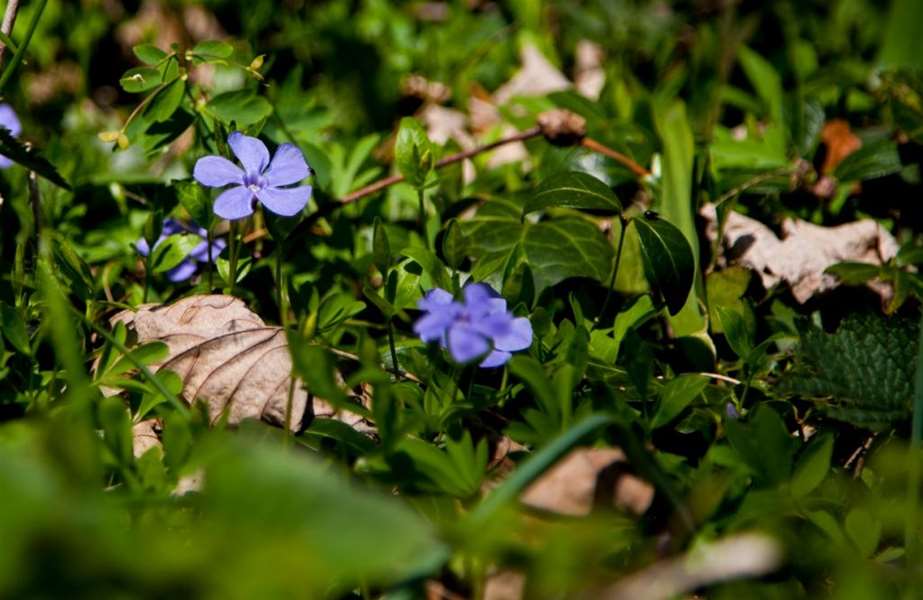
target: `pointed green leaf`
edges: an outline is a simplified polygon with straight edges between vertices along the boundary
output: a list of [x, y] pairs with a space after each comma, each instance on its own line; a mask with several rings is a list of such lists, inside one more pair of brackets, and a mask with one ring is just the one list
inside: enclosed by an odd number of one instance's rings
[[534, 194], [526, 202], [523, 210], [524, 214], [551, 207], [560, 207], [578, 209], [600, 210], [612, 213], [620, 213], [622, 209], [621, 203], [613, 191], [605, 183], [593, 176], [585, 173], [572, 171], [556, 174], [543, 181]]
[[694, 257], [688, 242], [682, 232], [669, 222], [652, 213], [647, 213], [643, 216], [634, 218], [631, 222], [635, 225], [639, 238], [645, 272], [653, 292], [663, 298], [671, 315], [675, 315], [683, 308], [692, 286], [695, 266]]

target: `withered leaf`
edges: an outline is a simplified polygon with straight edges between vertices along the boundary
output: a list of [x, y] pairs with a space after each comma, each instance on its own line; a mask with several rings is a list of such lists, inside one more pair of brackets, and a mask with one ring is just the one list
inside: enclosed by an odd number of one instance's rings
[[[724, 264], [740, 264], [758, 273], [766, 290], [781, 282], [788, 283], [797, 302], [804, 303], [815, 295], [835, 288], [838, 284], [835, 277], [824, 272], [827, 268], [839, 262], [850, 261], [879, 265], [896, 255], [898, 246], [893, 236], [874, 220], [867, 219], [832, 227], [818, 226], [802, 220], [790, 219], [783, 221], [781, 239], [767, 226], [756, 220], [731, 210], [725, 224], [722, 240]], [[717, 238], [716, 212], [713, 205], [706, 205], [700, 212], [709, 222], [708, 235], [713, 240]], [[872, 288], [886, 301], [890, 296], [890, 288], [873, 284]]]
[[[140, 307], [137, 311], [122, 311], [111, 318], [112, 326], [121, 321], [135, 335], [139, 344], [157, 340], [166, 344], [170, 352], [165, 360], [152, 366], [153, 370], [169, 369], [177, 373], [183, 381], [182, 397], [187, 403], [204, 402], [213, 423], [225, 418], [229, 424], [234, 425], [245, 419], [261, 419], [271, 424], [298, 431], [308, 424], [315, 414], [333, 417], [339, 413], [324, 400], [313, 396], [305, 389], [300, 380], [292, 378], [292, 364], [283, 328], [267, 325], [238, 298], [224, 295], [199, 295], [185, 298], [169, 305], [149, 305]], [[291, 422], [286, 424], [286, 409], [291, 394]]]
[[632, 473], [622, 449], [616, 448], [579, 448], [572, 451], [555, 466], [546, 472], [523, 492], [520, 501], [531, 507], [571, 516], [588, 516], [595, 507], [613, 506], [636, 515], [644, 514], [653, 500], [655, 488]]

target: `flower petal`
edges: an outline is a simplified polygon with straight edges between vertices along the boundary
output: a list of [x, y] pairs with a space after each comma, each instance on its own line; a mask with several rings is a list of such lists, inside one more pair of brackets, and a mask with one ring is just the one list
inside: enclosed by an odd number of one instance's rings
[[507, 363], [513, 355], [509, 352], [498, 350], [493, 350], [479, 365], [481, 368], [492, 368], [501, 366]]
[[444, 345], [447, 331], [454, 321], [453, 315], [442, 312], [432, 312], [424, 315], [415, 322], [413, 326], [414, 331], [421, 340], [428, 343], [438, 341]]
[[0, 106], [0, 126], [6, 127], [15, 138], [21, 133], [21, 124], [15, 112], [10, 105], [6, 103], [2, 103]]
[[452, 294], [445, 290], [440, 288], [433, 288], [422, 298], [418, 301], [417, 305], [420, 310], [429, 311], [440, 310], [448, 305], [452, 304], [454, 300]]
[[512, 319], [512, 322], [507, 333], [493, 338], [495, 348], [499, 350], [508, 351], [518, 351], [529, 347], [532, 342], [533, 333], [531, 323], [528, 318], [522, 317]]
[[262, 173], [268, 164], [270, 159], [268, 150], [264, 143], [257, 138], [245, 135], [240, 132], [232, 132], [228, 138], [228, 143], [235, 155], [240, 161], [248, 175], [258, 175]]
[[256, 192], [256, 195], [264, 206], [272, 212], [281, 216], [293, 216], [302, 211], [311, 195], [312, 190], [311, 186], [300, 186], [293, 188], [277, 188], [267, 187]]
[[135, 244], [135, 247], [139, 254], [146, 257], [149, 254], [150, 250], [149, 244], [147, 242], [144, 238], [140, 238]]
[[463, 295], [466, 306], [469, 310], [480, 307], [487, 304], [490, 299], [496, 297], [496, 293], [487, 284], [481, 283], [475, 283], [464, 286]]
[[197, 270], [197, 265], [193, 260], [186, 259], [177, 266], [167, 272], [167, 278], [173, 282], [179, 282], [187, 280], [195, 274]]
[[454, 360], [459, 363], [466, 363], [487, 353], [490, 349], [490, 345], [487, 338], [474, 331], [470, 328], [460, 324], [455, 324], [449, 329], [448, 336], [448, 348], [451, 355]]
[[199, 159], [194, 166], [193, 175], [194, 179], [204, 186], [213, 187], [222, 187], [232, 184], [243, 184], [244, 173], [240, 168], [230, 161], [220, 156], [206, 156]]
[[[199, 262], [208, 262], [208, 243], [206, 239], [199, 244], [190, 252], [189, 257]], [[220, 254], [227, 246], [226, 242], [223, 238], [220, 238], [212, 240], [212, 261], [216, 260]]]
[[0, 169], [4, 169], [8, 168], [14, 164], [12, 160], [6, 157], [7, 156], [0, 155]]
[[248, 188], [241, 186], [236, 186], [224, 191], [215, 201], [213, 209], [214, 213], [223, 219], [234, 220], [241, 219], [248, 216], [253, 213], [253, 206], [252, 204], [253, 194]]
[[270, 187], [276, 187], [299, 183], [309, 175], [310, 170], [300, 149], [293, 145], [287, 143], [279, 146], [269, 166], [264, 175]]

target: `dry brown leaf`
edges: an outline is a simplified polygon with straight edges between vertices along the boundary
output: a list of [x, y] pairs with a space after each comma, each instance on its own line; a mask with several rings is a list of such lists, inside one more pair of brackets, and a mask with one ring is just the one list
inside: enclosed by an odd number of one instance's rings
[[584, 595], [584, 598], [615, 600], [667, 600], [701, 587], [735, 579], [761, 576], [772, 572], [780, 565], [782, 558], [781, 548], [775, 540], [763, 534], [742, 533], [715, 542], [700, 544], [684, 555], [657, 563], [623, 579], [610, 587]]
[[483, 596], [484, 600], [520, 600], [524, 597], [526, 578], [524, 574], [518, 571], [505, 569], [495, 571], [489, 574], [485, 584]]
[[[788, 283], [796, 301], [803, 303], [815, 295], [835, 288], [838, 284], [836, 278], [824, 273], [825, 269], [839, 262], [852, 261], [879, 265], [896, 255], [898, 246], [893, 236], [873, 220], [868, 219], [833, 227], [822, 227], [800, 220], [786, 219], [782, 224], [782, 240], [770, 228], [758, 221], [731, 210], [727, 219], [722, 240], [724, 262], [746, 266], [760, 275], [764, 288], [769, 289], [781, 282]], [[715, 207], [707, 204], [700, 213], [709, 221], [708, 234], [713, 241], [717, 236]], [[870, 286], [886, 300], [890, 292], [886, 287], [877, 284]]]
[[515, 96], [542, 96], [552, 92], [565, 90], [571, 87], [571, 82], [549, 61], [545, 57], [537, 47], [532, 44], [525, 44], [522, 48], [520, 54], [522, 66], [514, 76], [494, 92], [492, 100], [495, 105], [503, 105]]
[[613, 506], [636, 515], [644, 514], [653, 500], [654, 490], [651, 485], [631, 473], [622, 449], [614, 448], [599, 449], [579, 448], [570, 452], [567, 456], [528, 487], [520, 498], [523, 503], [531, 507], [571, 516], [588, 516], [595, 507]]
[[183, 381], [182, 398], [189, 403], [203, 401], [213, 422], [226, 417], [229, 424], [234, 425], [245, 419], [261, 419], [271, 424], [284, 427], [287, 401], [291, 389], [292, 405], [290, 428], [296, 431], [307, 425], [314, 414], [337, 418], [339, 413], [324, 400], [310, 395], [299, 380], [292, 380], [292, 365], [284, 331], [280, 327], [268, 326], [239, 299], [223, 295], [200, 295], [185, 298], [169, 305], [142, 306], [136, 311], [122, 311], [111, 319], [112, 324], [122, 321], [137, 338], [138, 343], [161, 341], [169, 347], [168, 357], [161, 364], [151, 365], [155, 369], [169, 369], [177, 373]]
[[591, 100], [598, 100], [606, 81], [606, 76], [603, 67], [604, 52], [602, 46], [589, 40], [579, 40], [576, 46], [575, 56], [574, 84], [578, 93]]
[[825, 175], [832, 173], [842, 160], [863, 146], [861, 140], [852, 132], [848, 122], [841, 119], [835, 119], [825, 123], [821, 133], [821, 139], [826, 148], [826, 155], [821, 171]]

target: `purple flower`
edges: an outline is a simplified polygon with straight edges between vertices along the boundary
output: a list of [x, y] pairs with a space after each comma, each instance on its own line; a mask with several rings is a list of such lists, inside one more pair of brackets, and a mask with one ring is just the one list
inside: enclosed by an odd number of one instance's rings
[[485, 283], [468, 284], [463, 290], [464, 302], [457, 302], [450, 293], [437, 287], [418, 302], [418, 308], [425, 313], [414, 323], [414, 332], [425, 342], [438, 341], [441, 347], [448, 349], [451, 356], [457, 363], [466, 363], [485, 355], [480, 367], [496, 367], [505, 364], [511, 357], [513, 352], [528, 348], [532, 341], [532, 329], [530, 321], [524, 317], [515, 317], [507, 310], [506, 301]]
[[[21, 124], [16, 114], [8, 103], [0, 103], [0, 127], [4, 127], [9, 130], [13, 137], [18, 137], [21, 132]], [[14, 162], [5, 156], [0, 155], [0, 169], [5, 169], [11, 166]]]
[[282, 216], [294, 216], [303, 209], [311, 195], [312, 186], [281, 187], [298, 183], [308, 176], [310, 171], [301, 151], [292, 144], [280, 144], [271, 162], [267, 147], [259, 139], [234, 132], [228, 138], [228, 143], [243, 168], [220, 156], [206, 156], [198, 160], [193, 171], [194, 178], [204, 186], [218, 188], [233, 185], [218, 196], [212, 209], [219, 217], [230, 220], [242, 219], [252, 214], [257, 201], [272, 212]]
[[[155, 249], [168, 236], [179, 233], [193, 233], [199, 236], [202, 240], [189, 254], [184, 260], [175, 267], [167, 272], [167, 276], [170, 281], [177, 282], [185, 281], [194, 275], [198, 269], [198, 263], [208, 262], [208, 248], [207, 233], [204, 228], [185, 225], [177, 220], [168, 218], [164, 220], [162, 232], [154, 245]], [[225, 240], [219, 238], [212, 240], [211, 251], [213, 262], [226, 246]], [[150, 248], [146, 240], [142, 238], [136, 242], [136, 249], [143, 256], [148, 256]]]

